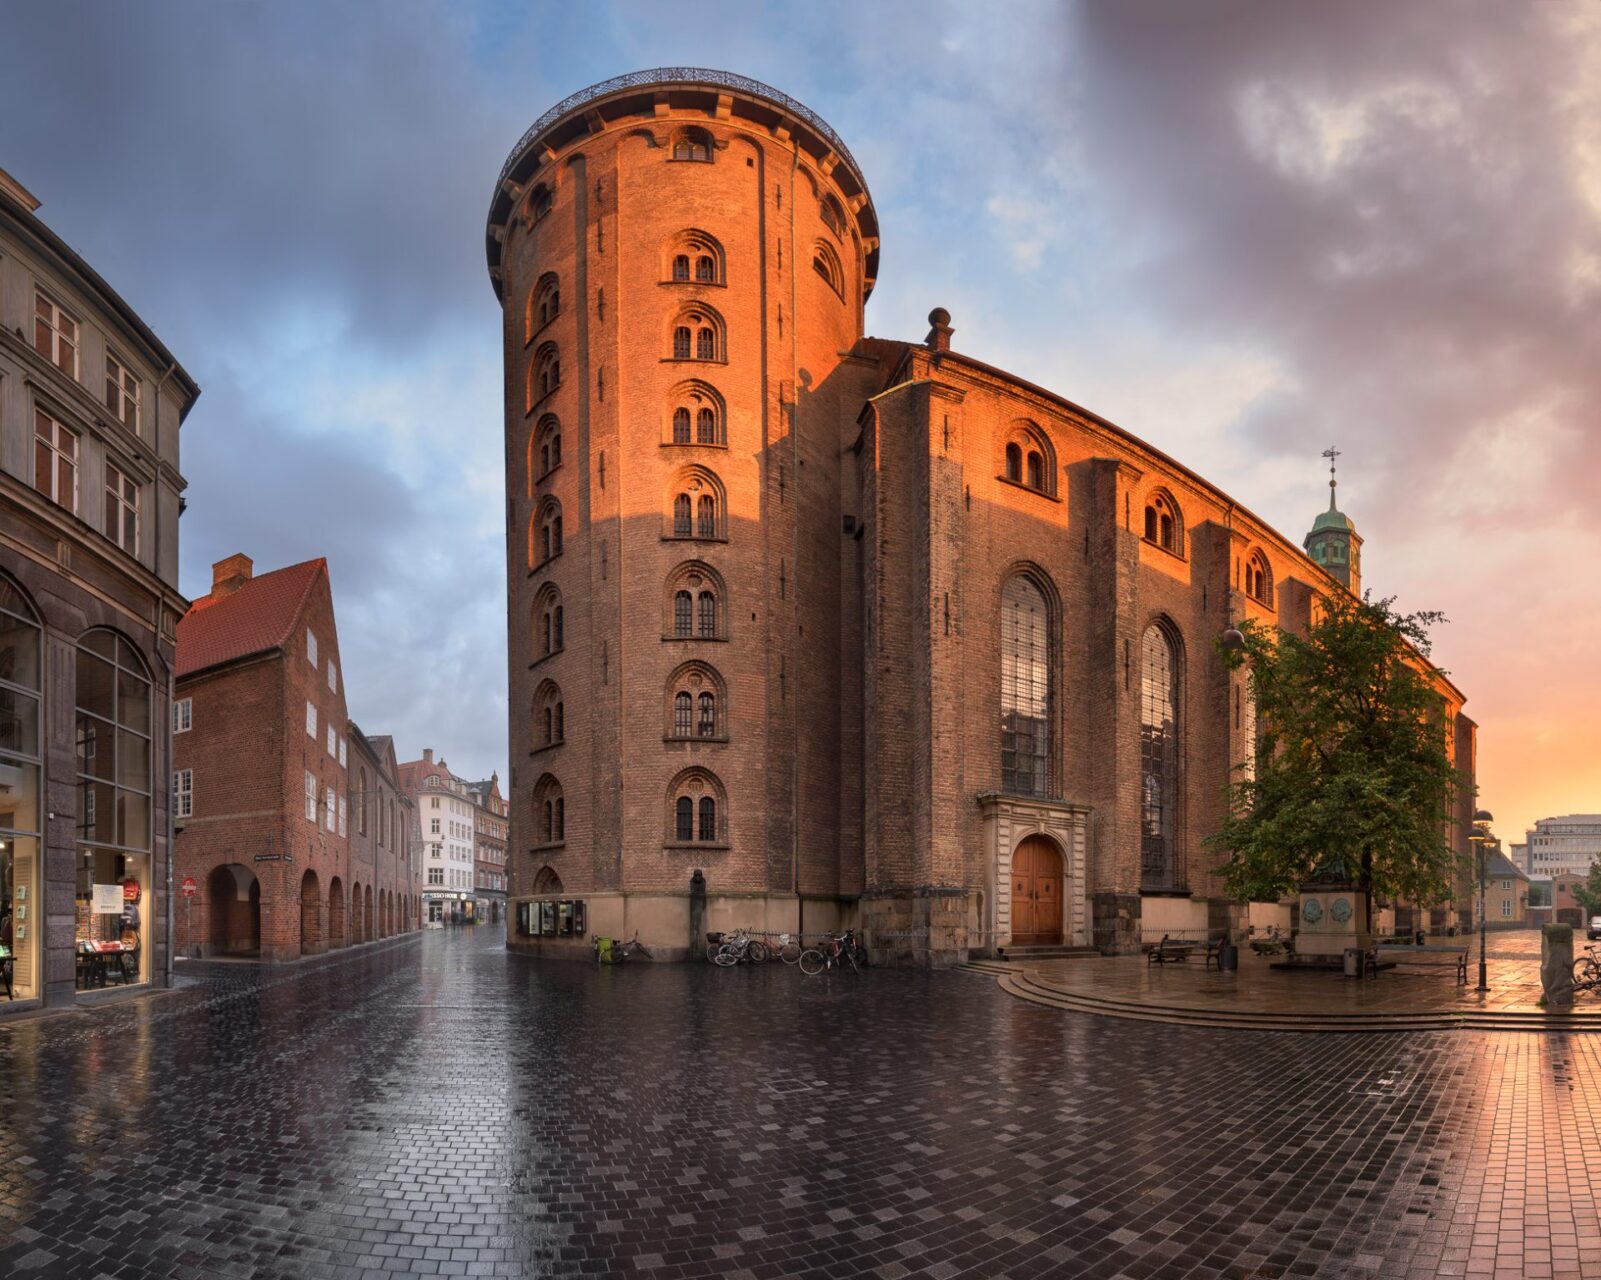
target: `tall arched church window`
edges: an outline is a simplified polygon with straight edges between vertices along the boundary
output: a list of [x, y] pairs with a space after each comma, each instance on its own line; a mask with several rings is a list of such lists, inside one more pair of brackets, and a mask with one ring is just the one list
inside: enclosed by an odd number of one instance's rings
[[704, 690], [697, 699], [698, 715], [696, 727], [696, 735], [702, 737], [716, 737], [716, 699], [714, 694]]
[[1271, 569], [1266, 559], [1259, 550], [1252, 553], [1246, 563], [1244, 572], [1246, 593], [1254, 600], [1269, 607], [1273, 607], [1273, 579]]
[[716, 801], [711, 795], [701, 797], [699, 804], [699, 823], [698, 838], [700, 842], [715, 842], [717, 838]]
[[1039, 490], [1044, 488], [1044, 473], [1042, 456], [1037, 452], [1031, 451], [1027, 454], [1026, 465], [1026, 482], [1029, 487]]
[[1022, 479], [1022, 453], [1020, 447], [1014, 443], [1008, 443], [1005, 449], [1005, 462], [1004, 473], [1006, 479], [1016, 482], [1021, 483]]
[[717, 514], [715, 498], [708, 494], [701, 494], [697, 503], [696, 536], [702, 538], [714, 538], [717, 534]]
[[1183, 555], [1183, 529], [1182, 520], [1176, 504], [1164, 491], [1153, 495], [1147, 502], [1144, 514], [1144, 539], [1175, 554]]
[[673, 419], [673, 440], [675, 444], [689, 444], [691, 440], [691, 415], [689, 409], [681, 406], [674, 410]]
[[687, 795], [678, 797], [676, 802], [675, 823], [675, 836], [678, 841], [688, 843], [694, 840], [694, 800]]
[[715, 360], [717, 356], [716, 336], [711, 328], [703, 326], [696, 331], [696, 341], [695, 358], [699, 360]]
[[690, 327], [681, 325], [674, 328], [673, 347], [673, 355], [675, 359], [691, 359], [692, 347], [692, 331]]
[[676, 282], [686, 282], [690, 280], [690, 257], [686, 254], [679, 254], [674, 256], [672, 266], [672, 279]]
[[715, 260], [710, 254], [701, 254], [696, 257], [695, 268], [695, 279], [697, 283], [715, 283], [717, 279], [717, 265]]
[[714, 410], [708, 407], [702, 407], [697, 411], [696, 420], [696, 443], [709, 445], [719, 443], [717, 427], [717, 416]]
[[674, 627], [673, 634], [678, 637], [687, 638], [693, 634], [693, 611], [694, 605], [692, 593], [687, 590], [679, 590], [674, 596]]
[[844, 295], [844, 275], [838, 256], [829, 244], [819, 241], [813, 246], [813, 271], [824, 280], [835, 294], [843, 299]]
[[691, 736], [693, 720], [693, 700], [689, 692], [680, 692], [675, 695], [674, 704], [674, 736], [681, 738], [687, 738]]
[[1001, 758], [1002, 790], [1015, 795], [1043, 796], [1048, 793], [1052, 692], [1049, 647], [1050, 620], [1046, 598], [1038, 586], [1024, 573], [1009, 578], [1002, 593], [1001, 644]]
[[1141, 829], [1141, 886], [1147, 890], [1168, 890], [1180, 888], [1176, 857], [1180, 728], [1176, 659], [1172, 639], [1161, 624], [1151, 624], [1142, 636], [1140, 701]]
[[692, 517], [692, 506], [690, 496], [686, 493], [680, 493], [674, 497], [673, 520], [674, 537], [687, 538], [693, 535]]
[[843, 213], [839, 205], [832, 196], [824, 196], [820, 202], [820, 214], [823, 222], [835, 236], [843, 239], [844, 233], [844, 222]]
[[709, 589], [704, 589], [699, 592], [697, 604], [698, 610], [698, 635], [702, 638], [715, 638], [717, 634], [717, 601], [714, 592]]

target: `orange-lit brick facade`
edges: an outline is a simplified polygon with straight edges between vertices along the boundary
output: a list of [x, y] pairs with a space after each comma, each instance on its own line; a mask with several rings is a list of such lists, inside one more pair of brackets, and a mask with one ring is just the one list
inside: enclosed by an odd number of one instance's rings
[[[864, 338], [862, 311], [878, 266], [877, 220], [861, 173], [827, 125], [784, 95], [734, 76], [686, 71], [647, 73], [587, 90], [546, 116], [515, 149], [492, 202], [487, 248], [505, 316], [511, 708], [510, 944], [531, 949], [578, 946], [579, 937], [529, 938], [516, 906], [531, 899], [584, 901], [587, 932], [641, 937], [675, 955], [691, 949], [693, 923], [779, 930], [858, 924], [875, 953], [939, 963], [1019, 941], [1134, 949], [1143, 931], [1238, 923], [1203, 850], [1230, 768], [1244, 757], [1244, 682], [1223, 670], [1211, 641], [1241, 615], [1298, 628], [1335, 580], [1291, 543], [1187, 469], [1075, 404], [950, 351], [950, 317], [936, 310], [923, 345]], [[1142, 735], [1142, 689], [1165, 691], [1165, 732]]]

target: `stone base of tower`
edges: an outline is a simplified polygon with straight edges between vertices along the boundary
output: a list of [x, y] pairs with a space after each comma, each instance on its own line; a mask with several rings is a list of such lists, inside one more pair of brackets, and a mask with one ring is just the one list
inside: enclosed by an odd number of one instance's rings
[[[558, 898], [516, 897], [508, 905], [507, 947], [511, 952], [557, 959], [594, 960], [593, 937], [600, 936], [629, 940], [637, 936], [658, 962], [704, 959], [708, 933], [746, 930], [776, 946], [779, 934], [803, 934], [809, 939], [856, 925], [855, 899], [772, 893], [619, 892], [609, 891], [587, 894], [565, 893]], [[561, 903], [582, 903], [583, 929], [549, 935], [537, 932], [541, 904], [557, 904], [550, 914], [562, 925]]]
[[859, 901], [860, 931], [872, 965], [930, 968], [946, 968], [965, 963], [969, 957], [969, 895], [967, 889], [943, 887], [918, 887], [907, 890], [865, 894]]

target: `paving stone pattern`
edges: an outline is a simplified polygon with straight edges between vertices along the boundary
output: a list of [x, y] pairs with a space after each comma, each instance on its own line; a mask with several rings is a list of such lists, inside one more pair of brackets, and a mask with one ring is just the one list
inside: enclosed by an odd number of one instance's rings
[[596, 968], [508, 956], [487, 934], [440, 932], [291, 969], [196, 965], [180, 993], [0, 1029], [0, 1277], [97, 1279], [426, 1275], [694, 1277], [1328, 1277], [1601, 1275], [1601, 1233], [1590, 1170], [1601, 1150], [1600, 1038], [1481, 1033], [1315, 1036], [1179, 1028], [1063, 1013], [1006, 997], [987, 976], [881, 971], [811, 980], [784, 966], [721, 971], [702, 965]]

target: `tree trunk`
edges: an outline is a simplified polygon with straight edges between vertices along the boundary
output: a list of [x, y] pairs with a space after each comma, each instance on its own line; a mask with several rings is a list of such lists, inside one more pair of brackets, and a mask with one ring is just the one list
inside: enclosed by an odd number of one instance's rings
[[1364, 908], [1364, 932], [1370, 936], [1373, 931], [1373, 893], [1372, 888], [1373, 854], [1371, 845], [1365, 845], [1362, 852], [1361, 869], [1361, 888], [1363, 892]]

